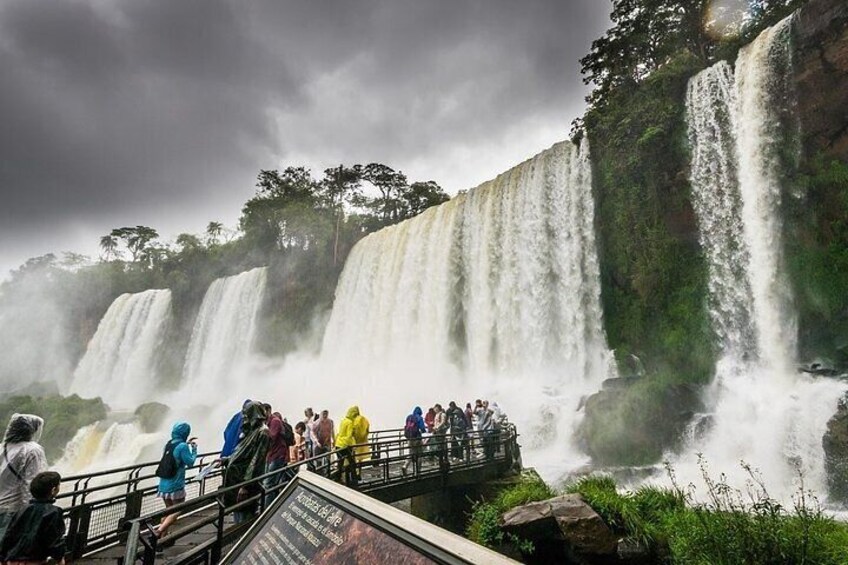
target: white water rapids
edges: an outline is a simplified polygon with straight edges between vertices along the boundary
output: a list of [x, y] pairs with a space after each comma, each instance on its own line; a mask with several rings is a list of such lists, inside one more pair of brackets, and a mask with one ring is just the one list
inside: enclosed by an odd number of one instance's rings
[[139, 293], [121, 295], [113, 302], [100, 322], [74, 374], [69, 391], [90, 398], [99, 396], [113, 408], [125, 408], [132, 409], [154, 397], [158, 381], [157, 361], [171, 318], [171, 290], [149, 290]]
[[772, 495], [786, 501], [796, 489], [800, 470], [807, 486], [821, 494], [826, 492], [822, 436], [845, 388], [840, 382], [803, 377], [795, 371], [797, 327], [790, 288], [785, 276], [780, 205], [789, 187], [783, 186], [779, 157], [781, 145], [787, 145], [781, 117], [791, 110], [791, 18], [764, 32], [751, 44], [741, 50], [734, 69], [722, 61], [689, 80], [687, 112], [692, 153], [691, 181], [702, 244], [709, 262], [710, 315], [721, 348], [710, 400], [712, 425], [705, 437], [696, 438], [686, 453], [673, 462], [684, 483], [698, 478], [694, 452], [702, 452], [713, 473], [725, 473], [738, 488], [748, 478], [739, 461], [744, 461], [760, 471]]

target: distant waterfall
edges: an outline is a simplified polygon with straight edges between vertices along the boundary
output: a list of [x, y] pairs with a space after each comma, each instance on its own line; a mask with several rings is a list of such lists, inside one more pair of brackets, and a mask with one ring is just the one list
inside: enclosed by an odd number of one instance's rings
[[113, 302], [100, 322], [73, 376], [70, 391], [85, 397], [100, 397], [113, 407], [134, 408], [152, 397], [157, 385], [157, 367], [158, 353], [171, 319], [171, 292], [167, 290], [149, 290], [135, 294], [123, 294]]
[[205, 295], [193, 329], [184, 367], [184, 388], [190, 388], [195, 385], [214, 387], [226, 386], [233, 374], [247, 359], [254, 344], [259, 313], [265, 291], [267, 277], [266, 268], [257, 268], [237, 275], [216, 280], [210, 286]]
[[742, 459], [764, 471], [771, 487], [791, 489], [796, 465], [816, 488], [823, 488], [823, 453], [820, 441], [844, 387], [831, 381], [815, 381], [796, 375], [796, 321], [790, 288], [784, 272], [781, 202], [787, 187], [782, 187], [780, 148], [786, 141], [782, 116], [791, 111], [791, 18], [763, 32], [757, 40], [740, 51], [735, 70], [722, 61], [689, 80], [687, 113], [692, 154], [691, 182], [701, 241], [709, 262], [710, 315], [722, 351], [715, 379], [713, 427], [705, 441], [692, 447], [704, 453], [712, 466], [728, 473]]
[[[398, 394], [421, 403], [443, 399], [471, 381], [468, 394], [482, 394], [475, 386], [491, 386], [498, 390], [503, 404], [512, 405], [530, 421], [527, 429], [570, 427], [581, 395], [596, 391], [612, 369], [602, 324], [589, 149], [585, 139], [579, 147], [564, 141], [492, 180], [412, 219], [371, 234], [356, 245], [346, 263], [323, 344], [322, 357], [336, 360], [347, 372], [371, 375], [372, 383], [385, 387], [414, 381]], [[390, 364], [397, 369], [391, 381], [373, 376]]]
[[[134, 422], [120, 423], [103, 421], [80, 428], [65, 448], [62, 458], [52, 466], [63, 475], [71, 475], [131, 465], [146, 457], [150, 457], [150, 452], [158, 455], [160, 448], [167, 438], [166, 434], [144, 433], [140, 426]], [[96, 482], [89, 486], [96, 486]]]

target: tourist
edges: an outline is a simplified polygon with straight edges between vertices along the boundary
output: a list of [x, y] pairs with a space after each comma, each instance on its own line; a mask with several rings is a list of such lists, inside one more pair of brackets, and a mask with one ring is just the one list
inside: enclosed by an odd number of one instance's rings
[[[166, 443], [160, 463], [156, 470], [156, 475], [160, 478], [157, 492], [157, 496], [162, 499], [167, 509], [186, 500], [185, 483], [185, 470], [195, 464], [197, 452], [196, 438], [188, 438], [192, 428], [185, 422], [178, 422], [173, 425], [170, 440]], [[156, 531], [156, 537], [160, 538], [166, 535], [168, 530], [178, 519], [180, 513], [171, 513], [164, 518]]]
[[47, 470], [48, 465], [43, 448], [37, 443], [43, 430], [44, 420], [38, 416], [26, 414], [13, 414], [6, 430], [3, 442], [3, 457], [0, 457], [0, 539], [6, 530], [15, 513], [25, 508], [30, 498], [30, 482], [38, 474]]
[[337, 475], [338, 480], [344, 480], [345, 484], [351, 486], [355, 486], [356, 482], [355, 463], [353, 448], [356, 442], [354, 438], [354, 420], [359, 415], [359, 411], [358, 407], [354, 406], [349, 408], [345, 416], [341, 421], [339, 431], [335, 439], [335, 446], [338, 451], [337, 454], [338, 468]]
[[464, 411], [458, 407], [454, 401], [450, 401], [446, 415], [450, 427], [451, 445], [451, 458], [455, 460], [459, 460], [463, 459], [463, 453], [465, 438], [467, 427]]
[[401, 467], [401, 471], [403, 475], [407, 474], [408, 465], [412, 463], [414, 472], [422, 450], [422, 434], [426, 432], [427, 428], [422, 417], [422, 409], [416, 406], [411, 414], [407, 416], [404, 428], [404, 435], [408, 442], [410, 456]]
[[[261, 403], [251, 401], [243, 409], [242, 428], [242, 437], [235, 451], [229, 459], [228, 464], [224, 472], [223, 487], [231, 487], [258, 477], [264, 474], [266, 458], [270, 441], [265, 410]], [[262, 491], [258, 484], [254, 483], [234, 491], [230, 489], [224, 493], [224, 500], [225, 506], [229, 507], [254, 497]], [[255, 514], [259, 503], [255, 502], [234, 512], [234, 520], [237, 524], [245, 522], [252, 518]]]
[[480, 432], [482, 435], [483, 451], [487, 460], [491, 460], [494, 455], [494, 423], [493, 412], [489, 409], [487, 401], [483, 401], [480, 406], [475, 412], [477, 419]]
[[330, 451], [334, 448], [334, 439], [335, 433], [333, 420], [329, 418], [329, 414], [328, 410], [322, 410], [320, 417], [315, 427], [315, 438], [317, 443], [315, 449], [315, 455], [321, 455]]
[[[268, 421], [268, 426], [269, 446], [266, 461], [265, 472], [266, 474], [281, 470], [286, 467], [290, 460], [289, 453], [290, 446], [287, 441], [282, 415], [278, 412], [273, 412]], [[281, 471], [273, 475], [265, 478], [263, 482], [263, 486], [266, 492], [266, 507], [271, 503], [279, 492], [279, 491], [270, 492], [278, 486], [283, 479], [285, 473]]]
[[[353, 407], [357, 409], [357, 414], [353, 421], [353, 434], [355, 443], [359, 445], [355, 448], [357, 461], [361, 462], [370, 458], [371, 454], [371, 450], [368, 443], [370, 428], [370, 421], [360, 412], [358, 407]], [[359, 475], [359, 468], [357, 468], [357, 475]]]
[[289, 457], [292, 464], [305, 460], [307, 456], [307, 446], [306, 435], [307, 425], [303, 422], [299, 422], [295, 425], [294, 432], [294, 442], [290, 449]]
[[428, 433], [433, 433], [433, 429], [435, 417], [436, 413], [433, 407], [430, 407], [427, 413], [424, 418]]
[[235, 450], [242, 436], [242, 431], [241, 429], [243, 410], [251, 401], [248, 399], [243, 402], [242, 410], [233, 415], [227, 425], [223, 433], [224, 439], [224, 444], [220, 453], [221, 458], [230, 457]]
[[473, 430], [473, 411], [471, 403], [467, 403], [465, 409], [465, 415], [467, 427], [469, 431]]
[[305, 418], [303, 422], [305, 425], [305, 430], [306, 458], [312, 458], [315, 454], [314, 450], [317, 443], [315, 436], [315, 427], [317, 424], [319, 417], [318, 415], [314, 413], [312, 407], [307, 407], [304, 412]]
[[66, 550], [65, 541], [65, 525], [61, 509], [54, 504], [60, 489], [61, 476], [54, 472], [42, 472], [33, 477], [28, 488], [32, 498], [27, 507], [15, 515], [0, 542], [0, 561], [10, 564], [19, 563], [44, 563], [50, 561], [63, 565]]
[[435, 414], [433, 428], [433, 434], [434, 449], [439, 454], [443, 453], [446, 442], [446, 436], [449, 425], [446, 415], [441, 405], [437, 403], [434, 407]]

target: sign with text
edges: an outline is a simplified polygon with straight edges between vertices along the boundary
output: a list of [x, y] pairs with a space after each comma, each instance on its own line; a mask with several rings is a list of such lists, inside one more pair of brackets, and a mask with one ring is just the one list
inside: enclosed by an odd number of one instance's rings
[[407, 565], [428, 565], [437, 563], [412, 546], [354, 515], [355, 509], [346, 509], [318, 489], [309, 488], [307, 483], [297, 481], [293, 488], [286, 489], [272, 507], [246, 535], [226, 559], [227, 563], [254, 565], [290, 564], [295, 565], [318, 565], [392, 562]]

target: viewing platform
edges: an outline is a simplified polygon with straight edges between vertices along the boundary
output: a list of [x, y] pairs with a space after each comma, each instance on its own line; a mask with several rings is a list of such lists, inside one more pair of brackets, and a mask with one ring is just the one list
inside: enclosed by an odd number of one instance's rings
[[[288, 466], [280, 470], [225, 489], [221, 487], [223, 476], [220, 466], [202, 475], [202, 470], [218, 459], [217, 452], [199, 455], [195, 466], [187, 471], [186, 502], [166, 509], [157, 495], [158, 478], [154, 474], [158, 461], [64, 478], [62, 492], [56, 502], [65, 509], [69, 561], [83, 564], [127, 563], [166, 563], [170, 564], [217, 563], [251, 526], [253, 520], [236, 525], [233, 512], [258, 503], [261, 513], [272, 498], [286, 487], [301, 468], [343, 484], [345, 472], [341, 474], [336, 450]], [[451, 436], [429, 436], [422, 455], [414, 462], [410, 461], [409, 441], [404, 437], [402, 428], [370, 432], [366, 452], [354, 463], [359, 479], [347, 486], [383, 502], [391, 503], [452, 488], [480, 484], [519, 473], [522, 467], [517, 430], [510, 424], [485, 439], [480, 431], [467, 433], [461, 447], [463, 458], [451, 458]], [[179, 521], [163, 539], [157, 540], [151, 536], [154, 527], [166, 516], [175, 512], [181, 513]], [[226, 506], [223, 495], [249, 485], [261, 493], [241, 502]], [[268, 492], [262, 487], [263, 479], [281, 474], [281, 482]], [[484, 441], [489, 442], [489, 457], [483, 452]]]

